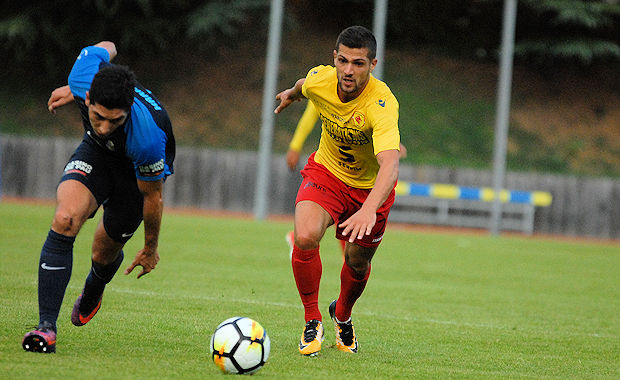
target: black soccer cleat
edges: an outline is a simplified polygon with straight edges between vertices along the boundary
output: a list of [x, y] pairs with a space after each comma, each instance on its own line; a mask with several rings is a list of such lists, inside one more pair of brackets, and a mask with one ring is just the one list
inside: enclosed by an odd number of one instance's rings
[[55, 353], [56, 349], [56, 333], [50, 323], [46, 322], [42, 322], [36, 329], [27, 333], [22, 340], [22, 346], [25, 351], [45, 353]]
[[354, 327], [352, 323], [351, 318], [344, 322], [339, 322], [335, 315], [336, 301], [335, 299], [329, 306], [329, 314], [334, 323], [336, 335], [337, 342], [336, 343], [337, 348], [341, 351], [351, 353], [358, 353], [358, 342], [356, 336]]

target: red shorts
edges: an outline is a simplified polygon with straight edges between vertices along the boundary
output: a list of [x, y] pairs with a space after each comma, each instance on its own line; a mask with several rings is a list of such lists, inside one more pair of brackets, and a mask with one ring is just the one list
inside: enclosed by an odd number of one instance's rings
[[[342, 240], [348, 240], [349, 236], [342, 236], [343, 229], [337, 226], [346, 220], [361, 208], [371, 190], [354, 188], [347, 185], [337, 178], [324, 166], [314, 161], [314, 152], [309, 158], [307, 164], [301, 172], [303, 179], [297, 194], [296, 203], [306, 200], [312, 201], [318, 204], [329, 213], [336, 225], [336, 238]], [[390, 194], [382, 206], [376, 212], [376, 222], [370, 234], [365, 236], [361, 239], [356, 239], [355, 243], [364, 247], [377, 247], [383, 238], [389, 211], [394, 202], [395, 193], [393, 188]]]

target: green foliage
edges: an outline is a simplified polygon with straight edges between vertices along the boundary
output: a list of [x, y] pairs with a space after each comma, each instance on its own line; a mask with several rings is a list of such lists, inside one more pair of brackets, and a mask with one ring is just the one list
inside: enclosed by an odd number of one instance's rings
[[46, 76], [53, 78], [66, 75], [67, 66], [83, 46], [105, 40], [110, 40], [116, 43], [124, 58], [130, 61], [164, 53], [168, 50], [181, 44], [190, 43], [197, 49], [209, 49], [240, 32], [249, 21], [260, 20], [268, 6], [266, 0], [237, 0], [229, 4], [222, 0], [201, 1], [197, 0], [168, 1], [162, 0], [137, 0], [123, 1], [85, 0], [78, 2], [66, 0], [53, 1], [39, 0], [28, 2], [7, 2], [0, 20], [0, 54], [8, 58], [6, 64], [9, 72], [22, 69], [29, 70], [36, 68]]
[[[130, 379], [201, 379], [222, 377], [206, 352], [210, 336], [219, 322], [234, 315], [244, 315], [260, 321], [271, 338], [272, 348], [268, 364], [253, 377], [338, 379], [344, 373], [355, 379], [468, 378], [618, 378], [618, 364], [620, 250], [617, 244], [550, 240], [535, 238], [409, 231], [390, 225], [374, 259], [370, 281], [352, 312], [361, 351], [356, 355], [346, 355], [335, 348], [335, 336], [327, 317], [322, 353], [316, 358], [301, 357], [296, 347], [303, 325], [303, 312], [291, 270], [288, 249], [282, 237], [293, 223], [205, 217], [165, 211], [159, 250], [162, 259], [154, 271], [141, 279], [121, 274], [141, 245], [142, 230], [125, 247], [126, 258], [117, 275], [106, 288], [101, 309], [90, 323], [76, 328], [68, 321], [71, 307], [90, 268], [90, 245], [96, 221], [88, 221], [75, 243], [73, 273], [60, 313], [56, 355], [25, 353], [20, 346], [22, 335], [37, 322], [37, 268], [40, 250], [54, 207], [4, 203], [0, 204], [1, 285], [0, 300], [0, 372], [5, 379], [42, 377], [54, 379], [83, 378]], [[332, 229], [324, 238], [320, 249], [323, 267], [319, 305], [325, 319], [327, 306], [340, 290], [339, 276], [342, 262]]]
[[[586, 66], [598, 61], [613, 60], [620, 58], [620, 48], [618, 36], [618, 24], [620, 13], [620, 4], [616, 2], [602, 1], [562, 0], [525, 0], [525, 7], [534, 14], [530, 24], [539, 23], [546, 26], [541, 29], [540, 26], [527, 29], [521, 33], [522, 38], [518, 39], [515, 49], [515, 54], [520, 57], [531, 58], [535, 64], [548, 67], [558, 63], [579, 63]], [[530, 16], [525, 12], [526, 17]]]
[[551, 23], [555, 25], [575, 25], [582, 26], [588, 29], [594, 29], [614, 24], [614, 17], [620, 15], [620, 5], [613, 1], [556, 0], [525, 0], [525, 4], [537, 13], [551, 18]]
[[264, 9], [267, 4], [267, 0], [235, 0], [233, 1], [219, 0], [215, 1], [206, 2], [189, 15], [187, 33], [188, 37], [204, 37], [216, 31], [227, 37], [232, 37], [238, 32], [240, 27], [247, 19], [250, 14], [255, 11]]
[[591, 39], [574, 39], [572, 40], [553, 40], [523, 41], [516, 45], [514, 51], [517, 56], [532, 56], [537, 62], [543, 64], [547, 59], [551, 62], [565, 61], [580, 62], [587, 65], [593, 62], [597, 59], [603, 59], [612, 57], [616, 58], [620, 58], [620, 46], [615, 42]]

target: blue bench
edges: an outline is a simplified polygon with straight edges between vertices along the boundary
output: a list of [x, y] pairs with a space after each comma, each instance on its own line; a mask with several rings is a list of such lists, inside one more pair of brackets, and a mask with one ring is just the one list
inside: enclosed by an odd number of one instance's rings
[[[489, 228], [491, 220], [491, 209], [496, 196], [495, 192], [492, 188], [459, 186], [448, 184], [399, 182], [395, 190], [396, 194], [396, 199], [389, 216], [390, 221], [409, 223], [440, 225], [474, 228]], [[499, 198], [502, 203], [501, 229], [521, 231], [527, 234], [533, 234], [535, 211], [536, 207], [548, 207], [552, 201], [551, 193], [539, 191], [502, 190], [499, 194]]]

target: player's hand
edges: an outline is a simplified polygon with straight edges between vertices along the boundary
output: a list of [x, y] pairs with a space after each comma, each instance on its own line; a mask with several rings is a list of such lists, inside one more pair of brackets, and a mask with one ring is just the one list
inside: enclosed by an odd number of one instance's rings
[[406, 158], [407, 154], [407, 150], [405, 146], [401, 143], [399, 145], [399, 159], [401, 159]]
[[145, 249], [141, 249], [137, 254], [134, 260], [130, 266], [125, 270], [124, 274], [127, 275], [131, 273], [136, 266], [141, 266], [142, 270], [137, 277], [138, 279], [144, 275], [151, 272], [155, 267], [160, 259], [160, 257], [157, 251], [149, 252]]
[[55, 114], [57, 108], [61, 107], [73, 101], [74, 99], [73, 95], [71, 92], [69, 85], [65, 85], [54, 90], [51, 94], [47, 104], [48, 105], [48, 109], [50, 113]]
[[296, 101], [300, 101], [302, 98], [295, 94], [297, 92], [292, 88], [281, 92], [276, 95], [276, 100], [280, 100], [280, 103], [273, 112], [277, 114], [294, 102]]
[[366, 235], [370, 235], [371, 232], [376, 222], [376, 211], [372, 210], [367, 210], [363, 207], [338, 226], [344, 229], [342, 233], [345, 236], [349, 235], [348, 242], [354, 243], [356, 238], [361, 240]]
[[280, 100], [280, 103], [274, 111], [277, 114], [294, 102], [301, 100], [303, 96], [302, 92], [302, 88], [306, 78], [300, 78], [295, 84], [294, 86], [281, 92], [276, 95], [276, 100]]
[[286, 160], [288, 168], [292, 171], [295, 170], [300, 159], [300, 153], [294, 150], [289, 149], [286, 156]]

